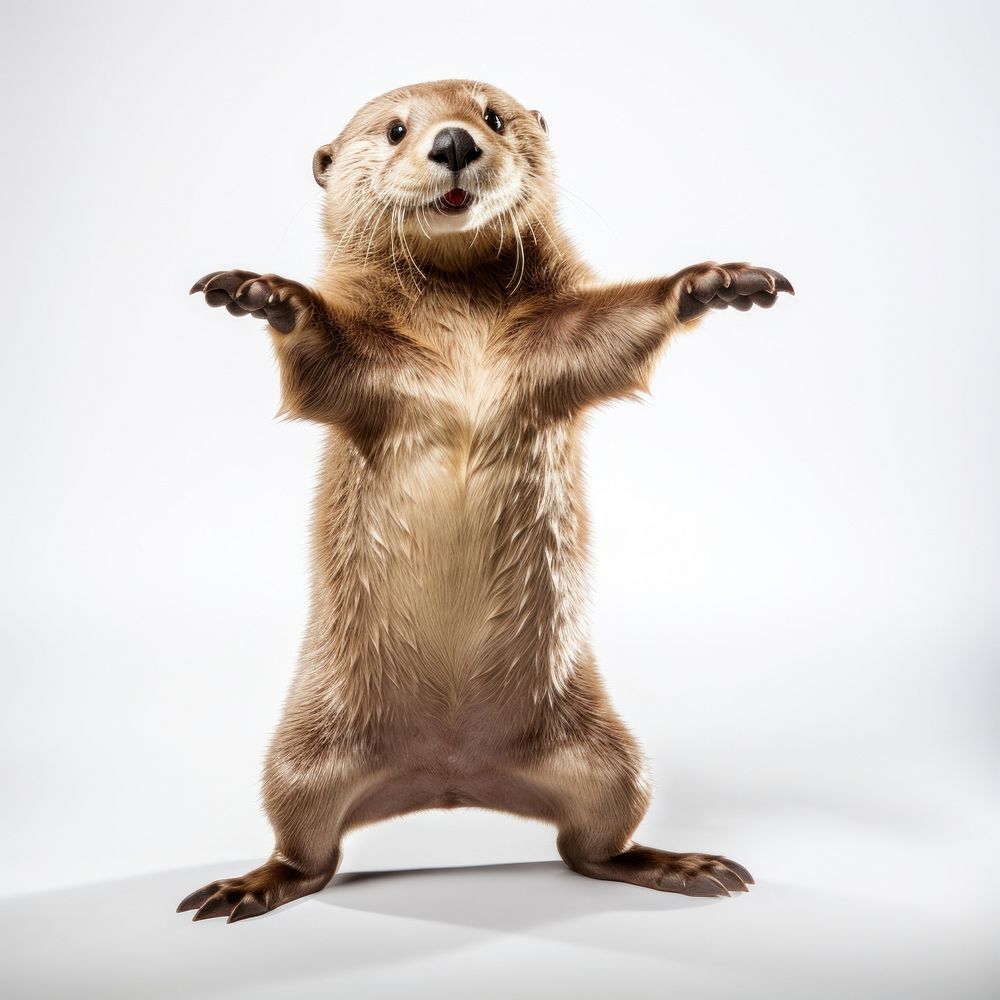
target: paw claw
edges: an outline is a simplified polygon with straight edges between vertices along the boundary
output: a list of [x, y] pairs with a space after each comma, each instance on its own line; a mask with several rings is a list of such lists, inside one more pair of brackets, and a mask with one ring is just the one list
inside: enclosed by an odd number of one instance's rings
[[220, 289], [226, 291], [230, 297], [234, 297], [236, 290], [247, 280], [258, 276], [251, 272], [238, 270], [218, 272], [205, 283], [205, 292]]
[[760, 270], [750, 269], [739, 273], [735, 283], [739, 295], [747, 295], [767, 289], [772, 285], [773, 279], [770, 273]]
[[221, 272], [212, 272], [200, 279], [193, 285], [188, 294], [194, 294], [203, 291], [208, 282]]
[[775, 288], [779, 291], [783, 291], [793, 295], [795, 294], [794, 288], [789, 280], [777, 272], [772, 272], [775, 283]]

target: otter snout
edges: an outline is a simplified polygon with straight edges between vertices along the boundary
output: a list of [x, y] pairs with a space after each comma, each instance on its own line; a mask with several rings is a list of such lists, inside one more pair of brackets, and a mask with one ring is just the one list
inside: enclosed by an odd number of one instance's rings
[[435, 138], [428, 156], [429, 160], [446, 165], [452, 172], [456, 173], [481, 156], [482, 152], [469, 132], [461, 128], [449, 127], [439, 131]]

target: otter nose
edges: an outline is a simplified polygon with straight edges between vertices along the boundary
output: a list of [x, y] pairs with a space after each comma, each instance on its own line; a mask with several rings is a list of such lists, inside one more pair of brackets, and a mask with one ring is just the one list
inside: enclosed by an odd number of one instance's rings
[[433, 161], [447, 165], [451, 171], [457, 172], [479, 157], [483, 153], [476, 145], [474, 139], [468, 132], [461, 128], [449, 127], [442, 130], [436, 135], [428, 158]]

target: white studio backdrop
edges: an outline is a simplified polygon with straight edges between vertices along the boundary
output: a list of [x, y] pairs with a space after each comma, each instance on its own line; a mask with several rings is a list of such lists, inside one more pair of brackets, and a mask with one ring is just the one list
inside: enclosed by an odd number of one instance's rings
[[[366, 99], [400, 84], [455, 75], [489, 80], [546, 115], [556, 153], [564, 222], [608, 279], [659, 275], [705, 259], [747, 260], [785, 272], [798, 291], [768, 312], [713, 314], [666, 352], [649, 400], [593, 413], [586, 451], [594, 537], [594, 640], [615, 704], [649, 751], [658, 794], [639, 837], [663, 847], [724, 852], [766, 876], [942, 896], [942, 907], [976, 914], [998, 826], [996, 735], [1000, 478], [997, 465], [998, 83], [993, 5], [616, 4], [590, 9], [518, 2], [445, 11], [404, 4], [15, 4], [4, 10], [4, 331], [0, 399], [3, 414], [2, 795], [0, 886], [6, 895], [269, 852], [271, 835], [256, 800], [259, 768], [292, 671], [306, 612], [308, 518], [321, 430], [276, 419], [278, 383], [266, 333], [186, 296], [191, 282], [209, 270], [241, 266], [309, 281], [323, 262], [311, 157]], [[554, 859], [554, 832], [538, 824], [475, 811], [422, 814], [351, 835], [346, 870]]]

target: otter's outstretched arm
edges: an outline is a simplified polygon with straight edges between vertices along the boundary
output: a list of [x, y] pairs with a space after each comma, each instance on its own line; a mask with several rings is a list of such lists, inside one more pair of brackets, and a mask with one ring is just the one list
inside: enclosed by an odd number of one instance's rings
[[373, 331], [359, 328], [335, 317], [319, 295], [300, 283], [274, 275], [259, 275], [249, 271], [235, 270], [211, 273], [194, 284], [191, 293], [202, 292], [210, 306], [224, 306], [234, 316], [250, 315], [268, 322], [281, 372], [283, 412], [293, 416], [353, 429], [372, 420], [373, 414], [384, 413], [386, 380], [373, 367], [370, 357], [386, 359], [387, 352], [365, 350], [364, 340], [373, 338]]
[[616, 397], [626, 396], [647, 387], [657, 358], [671, 333], [701, 317], [708, 309], [732, 307], [744, 311], [756, 304], [768, 309], [782, 290], [794, 294], [791, 282], [775, 271], [743, 263], [719, 264], [712, 262], [691, 266], [670, 277], [587, 288], [569, 293], [561, 300], [549, 301], [543, 313], [530, 317], [531, 336], [522, 342], [531, 374], [555, 406], [574, 409]]

